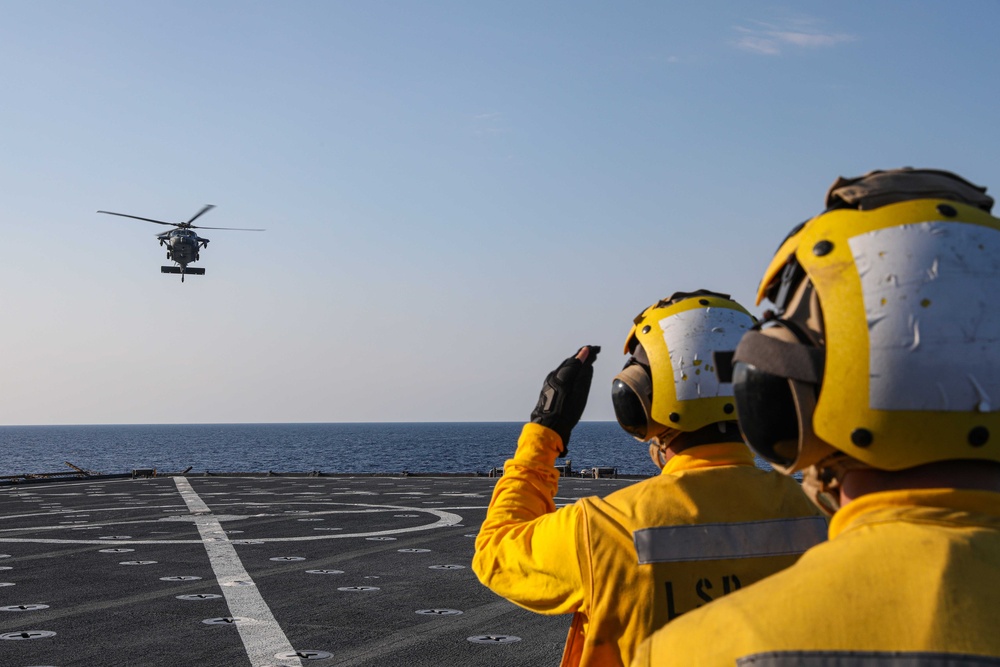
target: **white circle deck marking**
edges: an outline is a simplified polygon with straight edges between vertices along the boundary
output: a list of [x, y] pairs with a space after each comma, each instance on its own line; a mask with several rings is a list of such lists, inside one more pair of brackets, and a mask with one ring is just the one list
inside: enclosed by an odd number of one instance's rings
[[[316, 535], [267, 538], [233, 541], [234, 544], [260, 544], [274, 542], [287, 542], [366, 537], [389, 536], [453, 526], [461, 522], [461, 517], [449, 511], [429, 508], [419, 508], [394, 505], [374, 505], [363, 503], [334, 503], [351, 509], [326, 510], [313, 513], [319, 515], [375, 514], [404, 511], [417, 512], [435, 517], [437, 521], [420, 525], [352, 533], [339, 533], [335, 535]], [[2, 533], [10, 531], [23, 532], [24, 528], [12, 529], [0, 529], [0, 543], [81, 544], [100, 544], [109, 540], [115, 540], [128, 544], [199, 544], [208, 539], [215, 539], [210, 532], [200, 539], [186, 540], [167, 540], [136, 538], [124, 536], [102, 536], [100, 540], [82, 539], [2, 537]], [[200, 519], [210, 515], [216, 522], [223, 520], [239, 520], [251, 518], [251, 515], [213, 515], [209, 509], [187, 510], [190, 514], [168, 518], [119, 522], [107, 521], [97, 525], [74, 528], [70, 530], [91, 530], [126, 524], [130, 525], [176, 521], [197, 523]], [[57, 526], [35, 526], [33, 530], [45, 531], [64, 528]], [[283, 516], [272, 514], [262, 514], [254, 516]]]

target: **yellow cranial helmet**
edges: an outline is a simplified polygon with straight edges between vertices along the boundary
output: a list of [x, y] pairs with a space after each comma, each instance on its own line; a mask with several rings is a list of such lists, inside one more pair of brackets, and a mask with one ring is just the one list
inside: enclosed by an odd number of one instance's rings
[[828, 210], [793, 231], [778, 250], [761, 283], [758, 303], [765, 297], [775, 304], [775, 316], [742, 339], [734, 355], [733, 382], [740, 428], [756, 453], [787, 472], [808, 468], [839, 452], [872, 467], [892, 471], [944, 460], [977, 459], [1000, 461], [1000, 220], [989, 214], [993, 202], [983, 189], [947, 172], [903, 169], [838, 180], [828, 195]]
[[714, 423], [735, 420], [735, 406], [731, 384], [718, 381], [712, 356], [715, 351], [732, 349], [744, 333], [752, 328], [755, 321], [744, 308], [724, 294], [700, 290], [696, 292], [675, 294], [650, 306], [637, 316], [626, 340], [624, 353], [631, 355], [623, 370], [613, 381], [612, 398], [617, 418], [623, 428], [641, 441], [657, 437], [663, 444], [682, 432], [692, 432]]

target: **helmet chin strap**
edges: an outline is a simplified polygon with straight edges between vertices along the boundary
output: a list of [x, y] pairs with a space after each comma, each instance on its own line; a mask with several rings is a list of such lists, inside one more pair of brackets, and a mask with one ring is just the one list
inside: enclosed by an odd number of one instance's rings
[[843, 480], [847, 472], [851, 470], [870, 468], [868, 465], [841, 452], [837, 451], [820, 460], [803, 471], [802, 489], [814, 504], [825, 514], [829, 517], [841, 508], [840, 491]]
[[650, 457], [653, 463], [658, 469], [662, 470], [665, 466], [668, 460], [667, 453], [667, 447], [659, 442], [655, 437], [649, 441], [649, 451]]
[[683, 431], [668, 427], [664, 427], [662, 431], [649, 440], [649, 453], [652, 461], [657, 468], [661, 470], [673, 455], [678, 453], [671, 448], [673, 442]]
[[711, 424], [695, 431], [687, 432], [672, 428], [667, 428], [649, 441], [649, 450], [652, 461], [661, 471], [671, 457], [697, 445], [731, 442], [744, 443], [736, 421], [722, 421]]

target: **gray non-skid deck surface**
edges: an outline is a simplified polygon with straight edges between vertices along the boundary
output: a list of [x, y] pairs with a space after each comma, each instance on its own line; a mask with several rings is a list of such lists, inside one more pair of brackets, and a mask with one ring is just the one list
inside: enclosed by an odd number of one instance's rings
[[[470, 567], [475, 539], [496, 480], [483, 477], [193, 477], [37, 482], [0, 488], [0, 664], [5, 667], [36, 666], [182, 665], [186, 666], [369, 665], [441, 666], [558, 664], [570, 617], [546, 617], [523, 610], [481, 587]], [[557, 503], [563, 504], [587, 495], [603, 495], [633, 482], [626, 480], [564, 478]]]

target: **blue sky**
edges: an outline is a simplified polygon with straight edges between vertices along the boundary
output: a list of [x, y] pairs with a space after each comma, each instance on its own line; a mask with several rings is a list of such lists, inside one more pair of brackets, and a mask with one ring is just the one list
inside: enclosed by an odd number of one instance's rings
[[[1000, 193], [997, 126], [1000, 5], [992, 1], [940, 2], [423, 2], [39, 2], [0, 3], [0, 139], [2, 259], [0, 263], [0, 424], [523, 420], [531, 411], [544, 375], [582, 344], [602, 344], [586, 419], [613, 420], [609, 383], [624, 361], [620, 349], [635, 313], [672, 291], [707, 288], [730, 293], [752, 310], [756, 285], [775, 248], [792, 226], [820, 211], [827, 186], [838, 176], [906, 165], [951, 169]], [[164, 227], [94, 213], [101, 209], [166, 220], [186, 220], [208, 202], [218, 207], [198, 222], [210, 226], [267, 228], [265, 233], [214, 231], [199, 263], [207, 275], [180, 280], [158, 272], [165, 259], [154, 237]]]

